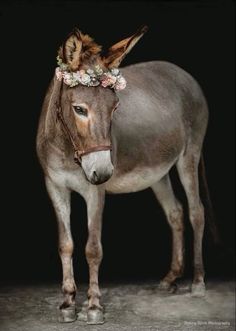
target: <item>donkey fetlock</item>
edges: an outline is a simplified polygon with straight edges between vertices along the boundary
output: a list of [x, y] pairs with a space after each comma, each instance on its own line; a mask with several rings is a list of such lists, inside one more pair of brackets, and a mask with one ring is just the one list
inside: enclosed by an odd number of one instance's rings
[[63, 323], [71, 322], [75, 321], [77, 317], [76, 314], [75, 298], [76, 294], [76, 286], [70, 282], [67, 282], [63, 284], [62, 289], [64, 296], [64, 300], [62, 304], [60, 306], [60, 314], [59, 321]]
[[[103, 308], [100, 304], [101, 293], [100, 292], [97, 283], [95, 289], [89, 289], [88, 292], [88, 302], [87, 319], [87, 323], [90, 324], [103, 324], [104, 322], [104, 315]], [[95, 286], [95, 285], [96, 284], [92, 285]]]
[[168, 273], [160, 282], [158, 288], [161, 290], [168, 291], [172, 293], [176, 292], [178, 288], [176, 283], [175, 282], [176, 279], [181, 277], [183, 273], [183, 267], [176, 269], [171, 269]]

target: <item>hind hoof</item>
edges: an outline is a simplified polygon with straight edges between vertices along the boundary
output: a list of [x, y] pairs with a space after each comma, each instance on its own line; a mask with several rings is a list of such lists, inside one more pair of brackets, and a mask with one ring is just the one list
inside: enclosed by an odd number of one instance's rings
[[193, 297], [200, 298], [204, 297], [206, 293], [205, 284], [203, 283], [195, 283], [197, 284], [192, 284], [191, 292], [191, 296]]
[[99, 324], [103, 324], [104, 322], [104, 315], [102, 310], [100, 309], [88, 309], [87, 314], [87, 324], [94, 325]]
[[60, 309], [60, 311], [59, 322], [63, 323], [67, 323], [74, 322], [77, 318], [76, 314], [75, 307], [69, 307], [65, 309]]

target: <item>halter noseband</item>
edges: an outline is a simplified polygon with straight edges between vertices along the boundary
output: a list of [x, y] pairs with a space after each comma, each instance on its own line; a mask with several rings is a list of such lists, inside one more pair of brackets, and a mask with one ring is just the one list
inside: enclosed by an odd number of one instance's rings
[[71, 132], [64, 118], [61, 105], [61, 94], [62, 84], [61, 86], [59, 98], [60, 102], [56, 102], [56, 109], [57, 119], [59, 120], [63, 127], [70, 140], [74, 150], [74, 160], [77, 164], [81, 165], [82, 160], [82, 156], [95, 152], [101, 151], [112, 150], [112, 146], [110, 145], [101, 145], [93, 146], [85, 150], [80, 150], [80, 149], [77, 145]]

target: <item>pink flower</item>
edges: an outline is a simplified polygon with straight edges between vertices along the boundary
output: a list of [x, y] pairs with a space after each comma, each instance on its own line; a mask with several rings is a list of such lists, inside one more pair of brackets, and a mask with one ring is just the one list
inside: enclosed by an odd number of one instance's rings
[[61, 81], [63, 77], [63, 73], [59, 67], [57, 67], [55, 72], [56, 74], [57, 79], [60, 81]]
[[125, 78], [121, 76], [121, 77], [118, 78], [114, 87], [116, 91], [117, 90], [123, 90], [126, 86], [127, 83], [126, 82]]
[[101, 80], [101, 84], [103, 87], [112, 86], [116, 83], [116, 77], [109, 73], [105, 73], [102, 77]]
[[64, 83], [71, 86], [72, 82], [73, 84], [73, 79], [71, 78], [73, 78], [71, 74], [69, 72], [65, 72], [63, 75], [64, 81]]

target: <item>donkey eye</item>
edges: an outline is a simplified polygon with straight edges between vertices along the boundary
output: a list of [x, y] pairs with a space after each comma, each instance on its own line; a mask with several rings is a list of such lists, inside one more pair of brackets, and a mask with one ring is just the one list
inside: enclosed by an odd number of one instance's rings
[[80, 106], [73, 106], [75, 112], [79, 115], [87, 117], [87, 110], [84, 108]]

